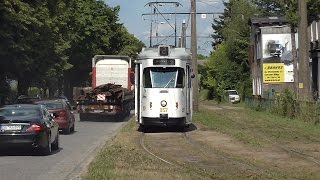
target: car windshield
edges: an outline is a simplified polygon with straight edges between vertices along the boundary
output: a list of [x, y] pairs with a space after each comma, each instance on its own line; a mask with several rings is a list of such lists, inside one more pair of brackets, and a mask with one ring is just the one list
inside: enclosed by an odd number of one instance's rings
[[3, 108], [5, 109], [0, 109], [0, 116], [10, 117], [23, 116], [32, 117], [36, 117], [40, 116], [40, 111], [38, 109], [34, 108]]
[[26, 98], [17, 99], [15, 103], [20, 104], [28, 104], [33, 103], [38, 100], [40, 100], [38, 98], [28, 97]]
[[43, 104], [48, 110], [59, 109], [63, 109], [63, 104], [58, 102], [41, 102], [38, 104]]
[[148, 68], [144, 69], [144, 87], [147, 88], [183, 88], [184, 86], [184, 75], [185, 77], [184, 71], [182, 68], [170, 67], [162, 68], [164, 67], [154, 67], [152, 68]]
[[233, 90], [232, 91], [228, 91], [229, 93], [229, 95], [238, 95], [237, 91]]

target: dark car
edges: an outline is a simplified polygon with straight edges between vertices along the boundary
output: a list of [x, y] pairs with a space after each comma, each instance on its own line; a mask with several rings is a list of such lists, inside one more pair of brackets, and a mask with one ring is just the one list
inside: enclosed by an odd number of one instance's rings
[[75, 118], [72, 111], [71, 106], [64, 100], [60, 99], [56, 99], [54, 100], [43, 100], [35, 102], [37, 104], [41, 104], [45, 106], [48, 110], [49, 112], [54, 114], [55, 115], [55, 119], [54, 119], [59, 125], [59, 130], [63, 130], [64, 133], [69, 134], [75, 131]]
[[37, 101], [41, 100], [42, 99], [38, 96], [34, 96], [36, 97], [30, 96], [20, 95], [16, 100], [14, 103], [15, 104], [32, 104], [36, 102]]
[[7, 105], [0, 108], [0, 147], [12, 147], [29, 148], [38, 149], [44, 155], [50, 155], [52, 151], [59, 149], [59, 138], [58, 123], [53, 120], [53, 116], [43, 105], [23, 104], [17, 104], [15, 105]]

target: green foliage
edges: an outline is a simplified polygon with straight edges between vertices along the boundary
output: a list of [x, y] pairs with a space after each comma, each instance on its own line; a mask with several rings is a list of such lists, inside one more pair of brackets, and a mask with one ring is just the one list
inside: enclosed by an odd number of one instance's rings
[[[214, 50], [211, 54], [210, 61], [214, 62], [204, 69], [209, 72], [203, 74], [203, 76], [200, 82], [202, 86], [210, 90], [219, 97], [224, 88], [234, 88], [238, 90], [242, 96], [242, 100], [247, 95], [251, 94], [250, 66], [248, 60], [248, 52], [250, 41], [250, 28], [247, 22], [251, 17], [282, 16], [286, 16], [292, 28], [293, 32], [297, 26], [299, 18], [298, 13], [298, 0], [231, 0], [227, 2], [224, 2], [225, 8], [224, 13], [217, 18], [212, 25], [214, 32], [212, 36], [213, 40], [212, 45]], [[320, 0], [308, 0], [308, 22], [310, 23], [314, 20], [319, 18], [320, 10]]]
[[213, 96], [212, 91], [211, 91], [207, 89], [202, 89], [204, 90], [201, 90], [199, 94], [200, 96], [200, 100], [204, 101], [205, 100], [212, 100], [213, 98]]
[[275, 99], [253, 98], [246, 98], [245, 103], [246, 107], [250, 108], [257, 111], [266, 111], [285, 118], [294, 119], [299, 120], [303, 122], [312, 123], [316, 125], [320, 123], [320, 102], [308, 102], [296, 101], [296, 97], [293, 91], [286, 88], [284, 91], [276, 95]]
[[143, 44], [132, 35], [128, 33], [124, 26], [119, 23], [118, 15], [120, 7], [109, 8], [103, 0], [57, 0], [53, 1], [49, 0], [39, 1], [11, 0], [0, 1], [0, 23], [3, 28], [0, 28], [0, 70], [4, 77], [19, 80], [18, 89], [18, 94], [27, 94], [28, 87], [34, 86], [52, 91], [56, 91], [62, 84], [63, 81], [71, 86], [75, 84], [83, 84], [88, 81], [91, 68], [91, 58], [96, 54], [123, 54], [133, 56], [140, 51]]
[[[263, 17], [274, 16], [285, 16], [293, 29], [297, 28], [299, 20], [298, 0], [252, 0], [252, 2], [256, 5], [259, 10], [259, 15]], [[319, 19], [320, 7], [320, 1], [318, 0], [307, 0], [308, 18], [308, 22], [309, 24], [313, 22], [314, 20], [318, 20]]]
[[296, 111], [296, 115], [297, 119], [299, 119], [304, 122], [310, 123], [314, 123], [316, 125], [320, 123], [320, 106], [319, 102], [300, 102], [297, 104]]
[[226, 44], [222, 43], [215, 52], [209, 59], [207, 67], [207, 74], [203, 74], [202, 84], [208, 89], [212, 91], [214, 95], [218, 98], [218, 101], [221, 101], [223, 97], [225, 89], [235, 89], [239, 82], [238, 78], [240, 75], [241, 69], [239, 68], [238, 67], [236, 63], [229, 60], [226, 52], [226, 48], [227, 48]]
[[280, 115], [284, 117], [294, 118], [296, 115], [296, 105], [295, 96], [294, 92], [288, 89], [285, 89], [283, 92], [278, 95], [275, 99], [273, 110], [273, 112]]
[[211, 90], [218, 99], [221, 100], [225, 89], [237, 89], [243, 97], [248, 93], [251, 88], [250, 71], [250, 67], [248, 61], [248, 48], [250, 40], [250, 28], [247, 23], [256, 11], [255, 7], [246, 0], [232, 0], [227, 3], [225, 1], [225, 7], [224, 14], [219, 17], [219, 19], [215, 19], [212, 26], [215, 33], [212, 35], [213, 39], [213, 48], [214, 50], [211, 54], [207, 68], [206, 66], [207, 73], [203, 73], [203, 77], [200, 81], [201, 85]]
[[201, 54], [198, 54], [198, 55], [197, 59], [200, 60], [204, 60], [208, 57]]
[[283, 16], [285, 14], [285, 10], [282, 5], [280, 0], [252, 0], [252, 4], [253, 2], [257, 7], [259, 14], [260, 15], [265, 17], [272, 16]]

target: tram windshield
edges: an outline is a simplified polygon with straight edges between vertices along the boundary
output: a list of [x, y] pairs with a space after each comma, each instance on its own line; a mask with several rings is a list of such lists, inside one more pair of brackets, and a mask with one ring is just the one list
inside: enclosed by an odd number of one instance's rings
[[149, 68], [145, 68], [144, 71], [144, 80], [143, 80], [145, 89], [146, 88], [184, 88], [185, 84], [185, 75], [184, 70], [183, 68], [173, 67], [165, 67], [167, 68], [161, 67], [151, 67]]

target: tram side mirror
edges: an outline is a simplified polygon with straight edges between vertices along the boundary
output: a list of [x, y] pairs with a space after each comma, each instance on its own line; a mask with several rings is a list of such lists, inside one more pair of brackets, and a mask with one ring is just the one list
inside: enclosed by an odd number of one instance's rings
[[191, 78], [195, 78], [195, 74], [193, 74], [192, 73]]

